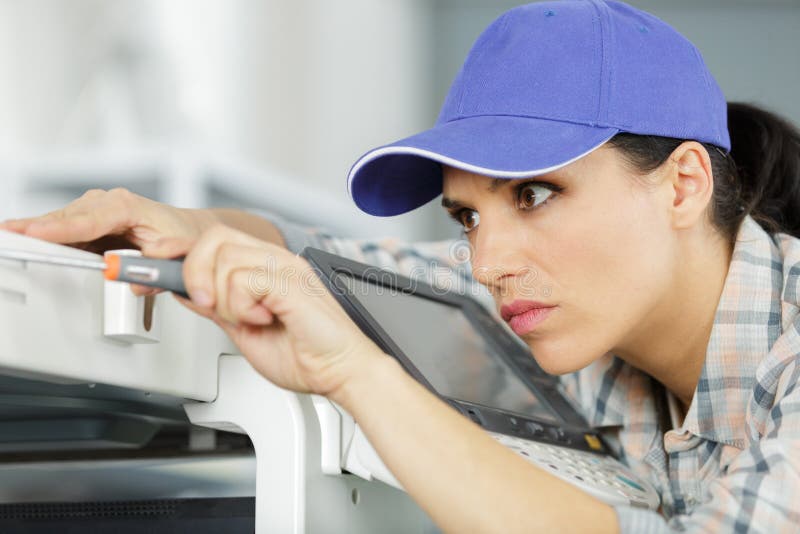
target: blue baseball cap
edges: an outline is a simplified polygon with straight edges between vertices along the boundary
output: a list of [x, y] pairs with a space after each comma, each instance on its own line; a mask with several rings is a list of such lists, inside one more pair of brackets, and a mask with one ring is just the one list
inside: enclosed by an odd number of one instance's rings
[[442, 164], [495, 178], [517, 179], [545, 174], [572, 163], [596, 149], [619, 132], [697, 140], [730, 150], [725, 97], [693, 44], [662, 20], [621, 2], [596, 0], [543, 1], [514, 8], [500, 16], [478, 38], [450, 89], [434, 128], [368, 152], [350, 168], [347, 190], [360, 209], [375, 216], [391, 216], [414, 210], [442, 193]]

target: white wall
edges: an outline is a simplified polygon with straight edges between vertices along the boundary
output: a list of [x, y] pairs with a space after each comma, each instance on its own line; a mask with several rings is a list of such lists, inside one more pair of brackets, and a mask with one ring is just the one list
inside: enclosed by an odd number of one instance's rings
[[[475, 38], [497, 15], [518, 3], [503, 0], [0, 0], [0, 152], [0, 167], [7, 193], [0, 201], [0, 217], [56, 207], [85, 187], [125, 185], [187, 205], [198, 205], [208, 198], [278, 207], [288, 202], [294, 207], [328, 205], [330, 210], [309, 210], [309, 222], [328, 224], [333, 230], [359, 236], [392, 234], [416, 240], [451, 236], [456, 230], [434, 203], [411, 214], [381, 220], [361, 214], [346, 197], [345, 177], [351, 163], [366, 150], [431, 126], [450, 83]], [[631, 0], [633, 4], [662, 17], [697, 44], [729, 100], [747, 100], [765, 104], [800, 124], [800, 101], [795, 97], [800, 83], [800, 0]], [[216, 168], [211, 189], [201, 160], [211, 154], [218, 161], [233, 162], [227, 196], [212, 193], [226, 186], [226, 170]], [[61, 183], [63, 187], [44, 195], [41, 180]], [[39, 174], [38, 193], [30, 190], [31, 167]], [[290, 193], [282, 184], [288, 181], [308, 186]], [[181, 183], [172, 183], [177, 168]]]
[[[336, 220], [312, 220], [357, 235], [399, 235], [410, 239], [423, 237], [429, 224], [425, 212], [379, 220], [359, 212], [346, 196], [346, 174], [350, 164], [367, 149], [428, 127], [434, 121], [426, 112], [430, 72], [426, 60], [431, 32], [427, 24], [428, 3], [423, 0], [352, 0], [332, 2], [321, 0], [70, 0], [6, 0], [0, 2], [0, 74], [7, 82], [0, 87], [0, 154], [4, 154], [2, 168], [16, 167], [23, 183], [16, 189], [24, 202], [14, 202], [14, 210], [53, 208], [83, 186], [141, 186], [142, 180], [128, 182], [121, 168], [146, 153], [159, 169], [174, 167], [168, 160], [176, 153], [186, 169], [211, 153], [248, 170], [247, 186], [260, 189], [252, 198], [283, 203], [281, 184], [287, 180], [308, 184], [308, 193], [287, 202], [306, 202], [310, 206], [335, 205]], [[31, 165], [42, 181], [42, 167], [47, 168], [46, 179], [63, 184], [64, 179], [52, 175], [67, 164], [65, 175], [79, 173], [85, 178], [67, 191], [24, 204], [33, 194], [26, 185]], [[188, 195], [183, 203], [190, 206], [204, 195]], [[91, 173], [91, 159], [105, 162]], [[202, 167], [195, 174], [198, 181], [204, 180]]]

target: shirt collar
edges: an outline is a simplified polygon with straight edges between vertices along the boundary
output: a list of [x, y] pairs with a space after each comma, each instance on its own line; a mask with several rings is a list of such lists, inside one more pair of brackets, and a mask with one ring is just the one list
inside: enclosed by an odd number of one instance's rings
[[753, 393], [758, 365], [781, 334], [781, 295], [783, 284], [782, 254], [772, 237], [748, 215], [739, 228], [731, 262], [717, 309], [700, 377], [683, 424], [681, 428], [707, 439], [743, 448], [746, 442], [745, 423], [748, 402]]

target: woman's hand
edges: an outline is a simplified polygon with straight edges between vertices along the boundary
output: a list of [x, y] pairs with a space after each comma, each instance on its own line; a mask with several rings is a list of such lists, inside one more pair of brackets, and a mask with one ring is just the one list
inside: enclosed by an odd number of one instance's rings
[[[283, 248], [222, 225], [216, 225], [204, 233], [196, 243], [184, 242], [184, 281], [192, 300], [179, 299], [191, 309], [215, 321], [231, 338], [257, 371], [278, 386], [296, 391], [326, 395], [335, 400], [353, 381], [369, 373], [372, 363], [388, 357], [356, 326], [327, 289], [307, 261]], [[181, 248], [180, 240], [173, 240], [164, 247], [174, 250]]]
[[159, 238], [170, 237], [196, 239], [204, 229], [212, 224], [212, 217], [201, 210], [181, 209], [151, 200], [121, 188], [111, 190], [91, 189], [65, 207], [43, 215], [29, 218], [7, 220], [0, 223], [0, 229], [11, 231], [52, 242], [60, 243], [95, 252], [101, 252], [113, 248], [140, 248], [144, 255], [149, 255], [149, 250]]
[[[180, 209], [148, 199], [121, 188], [106, 191], [97, 189], [89, 191], [65, 207], [41, 216], [0, 222], [0, 229], [19, 233], [48, 241], [65, 244], [98, 253], [117, 248], [139, 248], [145, 256], [157, 253], [160, 257], [175, 256], [158, 244], [160, 239], [166, 237], [179, 238], [185, 242], [196, 240], [203, 230], [216, 222], [212, 214], [202, 210]], [[134, 285], [134, 292], [140, 294], [157, 292], [151, 288]]]

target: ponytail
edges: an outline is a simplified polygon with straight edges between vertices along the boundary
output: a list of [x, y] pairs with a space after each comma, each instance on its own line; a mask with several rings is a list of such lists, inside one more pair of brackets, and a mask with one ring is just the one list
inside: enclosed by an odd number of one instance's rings
[[735, 164], [740, 190], [740, 201], [745, 210], [763, 227], [770, 232], [784, 232], [800, 238], [800, 131], [789, 122], [773, 113], [749, 104], [739, 103], [728, 103], [728, 126], [731, 138], [731, 156]]
[[[733, 244], [741, 223], [748, 214], [770, 233], [783, 232], [800, 238], [800, 133], [796, 127], [782, 117], [754, 105], [742, 103], [728, 103], [728, 125], [731, 141], [731, 152], [725, 153], [721, 148], [707, 143], [702, 143], [709, 155], [714, 177], [714, 191], [710, 206], [711, 223]], [[641, 173], [646, 174], [660, 166], [685, 139], [620, 133], [607, 142], [619, 150], [627, 161]]]

